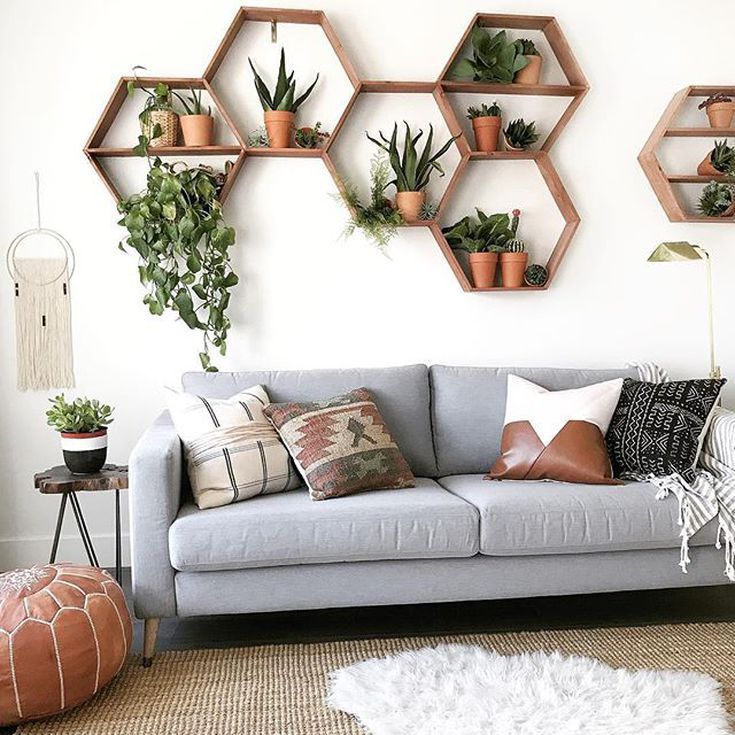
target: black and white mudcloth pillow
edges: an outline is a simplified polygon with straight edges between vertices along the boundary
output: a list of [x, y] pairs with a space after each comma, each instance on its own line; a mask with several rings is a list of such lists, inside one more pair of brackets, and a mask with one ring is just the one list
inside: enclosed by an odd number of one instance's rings
[[621, 395], [607, 434], [607, 444], [615, 476], [624, 476], [628, 473], [652, 475], [659, 477], [678, 473], [688, 481], [693, 479], [696, 464], [711, 416], [726, 379], [708, 379], [653, 383], [637, 381], [629, 378], [624, 381]]
[[168, 404], [172, 419], [184, 446], [190, 482], [196, 504], [202, 509], [226, 505], [260, 495], [293, 489], [303, 484], [278, 434], [266, 417], [262, 409], [269, 404], [269, 398], [263, 386], [254, 386], [227, 399], [214, 399], [168, 390]]

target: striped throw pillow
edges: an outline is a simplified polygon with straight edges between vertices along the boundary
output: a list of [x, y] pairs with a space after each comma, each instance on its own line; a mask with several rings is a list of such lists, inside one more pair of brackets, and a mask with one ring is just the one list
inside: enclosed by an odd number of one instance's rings
[[299, 487], [302, 483], [278, 434], [262, 412], [270, 400], [263, 386], [255, 386], [226, 399], [214, 399], [168, 390], [168, 405], [176, 430], [183, 442], [191, 486], [196, 504], [202, 509], [222, 506], [259, 495], [279, 492]]

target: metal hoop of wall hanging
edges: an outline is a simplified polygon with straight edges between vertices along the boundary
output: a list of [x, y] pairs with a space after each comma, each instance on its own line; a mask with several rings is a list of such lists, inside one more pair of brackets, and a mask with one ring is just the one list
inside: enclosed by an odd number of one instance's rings
[[[37, 223], [36, 227], [21, 233], [14, 238], [9, 247], [6, 254], [6, 267], [12, 279], [16, 282], [23, 282], [38, 286], [44, 286], [52, 284], [65, 276], [69, 280], [74, 272], [76, 262], [74, 252], [68, 241], [57, 231], [42, 227], [41, 220], [40, 193], [40, 178], [38, 172], [35, 172]], [[23, 242], [39, 235], [50, 237], [60, 246], [64, 254], [64, 261], [59, 273], [49, 280], [44, 282], [37, 282], [27, 278], [23, 275], [22, 270], [18, 268], [16, 258], [18, 249]]]

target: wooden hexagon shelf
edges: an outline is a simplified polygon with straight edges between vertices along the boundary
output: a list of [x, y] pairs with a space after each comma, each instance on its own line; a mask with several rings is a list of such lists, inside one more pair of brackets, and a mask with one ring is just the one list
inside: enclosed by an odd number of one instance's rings
[[735, 218], [706, 216], [691, 214], [678, 195], [675, 186], [683, 184], [695, 184], [704, 185], [713, 180], [724, 181], [729, 180], [724, 176], [706, 176], [682, 174], [672, 174], [665, 171], [658, 157], [658, 149], [665, 138], [708, 138], [721, 137], [725, 138], [735, 136], [735, 128], [717, 128], [701, 126], [689, 127], [680, 127], [675, 125], [687, 102], [693, 98], [705, 98], [713, 94], [720, 92], [731, 96], [735, 96], [735, 87], [689, 86], [676, 93], [666, 108], [639, 155], [638, 160], [670, 222], [703, 223], [734, 223]]
[[[519, 291], [546, 290], [551, 282], [579, 224], [579, 216], [547, 153], [571, 118], [588, 90], [587, 82], [557, 22], [553, 17], [484, 13], [476, 14], [437, 80], [408, 82], [360, 79], [323, 11], [242, 7], [238, 11], [206, 70], [201, 78], [142, 78], [132, 80], [139, 86], [150, 86], [160, 81], [175, 89], [193, 88], [205, 90], [236, 141], [236, 145], [199, 148], [181, 146], [153, 149], [152, 154], [163, 156], [236, 156], [222, 194], [224, 201], [248, 157], [321, 158], [341, 192], [345, 185], [329, 153], [361, 94], [375, 93], [424, 93], [432, 95], [460, 153], [460, 161], [439, 202], [437, 219], [411, 225], [428, 226], [463, 290], [471, 292], [512, 290]], [[245, 136], [235, 123], [213, 88], [219, 70], [245, 24], [250, 22], [270, 23], [273, 35], [279, 23], [316, 25], [321, 27], [350, 83], [353, 91], [325, 146], [320, 149], [276, 149], [247, 147]], [[476, 160], [533, 160], [563, 217], [565, 225], [547, 263], [549, 279], [543, 287], [477, 289], [473, 287], [466, 273], [442, 234], [439, 219], [469, 163]], [[547, 136], [538, 151], [502, 151], [483, 153], [473, 151], [448, 97], [452, 93], [502, 94], [570, 97], [571, 101]], [[566, 80], [567, 84], [492, 84], [454, 80], [451, 76], [452, 67], [460, 56], [475, 25], [491, 28], [540, 31], [545, 38]], [[122, 158], [134, 155], [133, 148], [104, 147], [104, 141], [125, 101], [128, 76], [120, 79], [83, 151], [117, 201], [122, 197], [101, 162], [106, 158]]]

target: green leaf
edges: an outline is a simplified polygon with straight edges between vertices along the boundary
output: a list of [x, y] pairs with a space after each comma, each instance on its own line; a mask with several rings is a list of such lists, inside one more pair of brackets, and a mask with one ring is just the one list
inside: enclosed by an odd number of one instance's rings
[[469, 59], [463, 58], [453, 67], [453, 75], [458, 78], [465, 79], [472, 79], [475, 77], [476, 67], [474, 63]]
[[231, 272], [224, 278], [223, 285], [225, 288], [229, 288], [233, 287], [239, 283], [239, 278], [235, 273]]
[[189, 255], [186, 261], [187, 268], [193, 273], [196, 273], [200, 271], [202, 266], [197, 253], [192, 251]]

